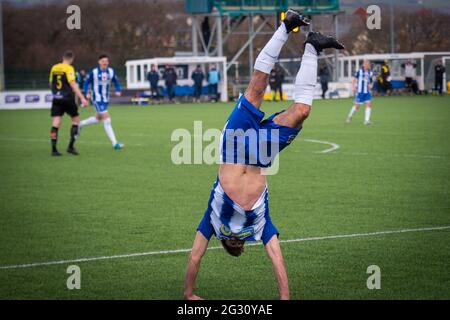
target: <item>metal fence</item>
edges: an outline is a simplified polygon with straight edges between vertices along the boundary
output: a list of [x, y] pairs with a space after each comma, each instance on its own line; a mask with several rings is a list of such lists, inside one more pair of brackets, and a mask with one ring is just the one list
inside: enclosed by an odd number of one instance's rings
[[[16, 69], [8, 70], [8, 68], [5, 72], [5, 90], [40, 90], [49, 88], [49, 70], [38, 70]], [[124, 87], [126, 86], [126, 72], [125, 67], [116, 69], [116, 70], [121, 86]]]

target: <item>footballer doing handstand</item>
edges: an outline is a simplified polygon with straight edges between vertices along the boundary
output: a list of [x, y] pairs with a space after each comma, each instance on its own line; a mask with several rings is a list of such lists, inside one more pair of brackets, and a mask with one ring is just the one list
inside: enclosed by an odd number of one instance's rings
[[[297, 12], [289, 10], [284, 21], [260, 53], [255, 63], [255, 71], [246, 92], [239, 100], [228, 119], [221, 136], [221, 161], [218, 177], [212, 189], [206, 212], [198, 227], [186, 270], [184, 290], [185, 299], [196, 300], [201, 298], [193, 293], [201, 260], [207, 248], [210, 239], [214, 233], [227, 252], [235, 257], [242, 254], [245, 241], [261, 240], [272, 262], [278, 285], [280, 299], [289, 299], [288, 280], [278, 239], [278, 232], [269, 215], [267, 181], [262, 169], [270, 166], [276, 154], [272, 152], [269, 163], [262, 160], [258, 153], [260, 148], [274, 143], [278, 145], [278, 152], [288, 146], [299, 133], [303, 123], [310, 113], [317, 77], [317, 67], [318, 53], [326, 48], [344, 49], [342, 45], [332, 37], [313, 32], [309, 33], [305, 42], [305, 48], [300, 69], [295, 80], [295, 102], [286, 110], [275, 114], [263, 121], [264, 115], [260, 108], [268, 82], [270, 73], [278, 59], [279, 54], [291, 31], [297, 27], [308, 25], [309, 21]], [[258, 136], [259, 140], [257, 146], [251, 146], [248, 139], [238, 139], [236, 144], [232, 140], [231, 147], [226, 134], [227, 130], [253, 130], [266, 133]], [[245, 158], [235, 157], [238, 150], [245, 150]], [[276, 129], [276, 136], [269, 133]], [[249, 160], [256, 159], [256, 164]]]

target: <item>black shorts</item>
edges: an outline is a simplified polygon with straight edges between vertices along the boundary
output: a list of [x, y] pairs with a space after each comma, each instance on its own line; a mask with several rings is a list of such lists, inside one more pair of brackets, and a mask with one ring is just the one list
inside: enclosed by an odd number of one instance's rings
[[52, 117], [59, 116], [63, 116], [65, 112], [66, 113], [71, 117], [75, 117], [79, 115], [78, 111], [78, 107], [75, 101], [75, 99], [54, 99], [52, 105], [51, 111], [51, 115]]

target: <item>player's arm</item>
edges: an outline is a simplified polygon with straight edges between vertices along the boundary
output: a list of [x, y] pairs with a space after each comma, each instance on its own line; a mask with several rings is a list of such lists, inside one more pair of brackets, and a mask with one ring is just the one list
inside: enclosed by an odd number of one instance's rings
[[53, 66], [50, 72], [49, 79], [49, 87], [52, 88], [53, 76]]
[[75, 80], [71, 81], [69, 83], [74, 93], [79, 97], [81, 102], [84, 107], [88, 106], [89, 104], [88, 100], [87, 100], [81, 91], [78, 85]]
[[93, 82], [93, 72], [91, 71], [88, 76], [84, 83], [84, 87], [83, 90], [84, 94], [88, 100], [89, 98], [90, 100], [90, 96], [89, 89], [90, 87]]
[[283, 258], [281, 250], [277, 236], [273, 236], [270, 241], [266, 244], [265, 248], [268, 255], [272, 262], [273, 267], [274, 271], [278, 284], [278, 288], [279, 292], [280, 300], [289, 300], [290, 296], [289, 291], [288, 280]]
[[112, 79], [112, 81], [115, 87], [115, 95], [119, 97], [121, 96], [121, 87], [115, 72], [114, 70], [114, 75]]
[[65, 69], [65, 72], [67, 80], [73, 91], [79, 98], [83, 106], [87, 107], [90, 104], [82, 93], [76, 81], [75, 72], [75, 71], [72, 67], [68, 67], [70, 68]]
[[185, 275], [184, 296], [187, 300], [199, 300], [203, 299], [197, 296], [192, 292], [194, 291], [196, 278], [200, 267], [201, 260], [207, 249], [209, 241], [200, 231], [197, 231], [193, 246], [188, 262]]
[[352, 82], [352, 89], [354, 94], [356, 95], [356, 79], [357, 81], [356, 77], [353, 77]]

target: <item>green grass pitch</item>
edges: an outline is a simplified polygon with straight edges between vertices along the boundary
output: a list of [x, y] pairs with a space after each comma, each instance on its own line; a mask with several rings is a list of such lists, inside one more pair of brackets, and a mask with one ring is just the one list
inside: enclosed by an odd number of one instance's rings
[[[119, 140], [127, 145], [123, 151], [113, 151], [101, 125], [85, 127], [77, 144], [81, 156], [50, 157], [49, 129], [51, 124], [48, 110], [0, 111], [0, 267], [30, 263], [190, 248], [195, 230], [205, 210], [210, 190], [217, 174], [217, 165], [173, 165], [170, 156], [174, 143], [169, 140], [174, 129], [185, 128], [192, 132], [194, 120], [203, 120], [203, 128], [222, 128], [233, 104], [214, 104], [111, 107], [112, 123]], [[280, 232], [282, 240], [444, 226], [450, 226], [450, 98], [430, 97], [391, 97], [374, 99], [373, 126], [363, 126], [363, 112], [359, 111], [351, 125], [343, 123], [352, 103], [348, 100], [315, 101], [311, 115], [298, 139], [281, 154], [279, 173], [269, 177], [271, 217]], [[327, 239], [282, 244], [290, 285], [292, 299], [450, 299], [450, 229]], [[182, 252], [24, 268], [0, 269], [0, 299], [182, 299], [184, 270], [189, 253]], [[196, 293], [207, 299], [277, 299], [278, 293], [270, 262], [261, 246], [250, 246], [240, 258], [231, 257], [223, 250], [207, 251], [199, 274]], [[66, 268], [72, 264], [81, 267], [81, 290], [68, 290]], [[366, 268], [377, 264], [381, 270], [381, 290], [368, 290]], [[68, 141], [69, 119], [65, 116], [60, 133], [59, 150], [64, 151]], [[303, 139], [323, 140], [339, 144], [339, 150], [324, 154], [317, 152], [329, 147]], [[268, 115], [283, 107], [281, 103], [264, 103], [263, 110]], [[82, 119], [93, 114], [92, 109], [80, 111]], [[209, 246], [218, 246], [219, 242], [213, 238]]]

